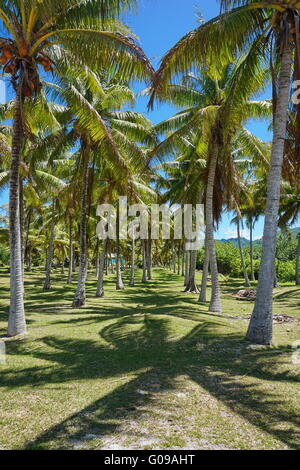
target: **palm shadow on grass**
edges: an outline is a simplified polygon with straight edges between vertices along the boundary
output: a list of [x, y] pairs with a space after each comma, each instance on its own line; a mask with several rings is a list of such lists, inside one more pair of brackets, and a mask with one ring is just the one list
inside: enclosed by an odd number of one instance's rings
[[[145, 406], [151, 406], [151, 391], [154, 383], [159, 383], [163, 392], [176, 389], [175, 381], [178, 376], [186, 375], [212, 395], [253, 425], [278, 439], [291, 448], [298, 449], [300, 420], [285, 404], [285, 397], [273, 394], [269, 389], [262, 389], [259, 384], [262, 380], [267, 383], [278, 382], [296, 384], [299, 378], [291, 372], [276, 372], [281, 362], [286, 349], [274, 349], [259, 351], [249, 351], [241, 336], [231, 331], [224, 332], [225, 319], [209, 315], [198, 306], [198, 314], [188, 308], [195, 304], [195, 300], [179, 295], [169, 295], [165, 291], [158, 294], [158, 284], [161, 280], [161, 273], [159, 279], [146, 286], [140, 285], [137, 290], [119, 294], [120, 298], [127, 301], [117, 309], [105, 305], [100, 312], [89, 307], [83, 312], [62, 320], [55, 315], [53, 323], [61, 327], [72, 323], [76, 325], [90, 323], [100, 327], [101, 343], [78, 338], [74, 339], [50, 336], [43, 338], [43, 348], [28, 352], [38, 359], [49, 361], [54, 366], [27, 368], [18, 372], [6, 371], [1, 372], [1, 387], [10, 388], [62, 384], [74, 380], [95, 379], [100, 380], [112, 380], [134, 374], [135, 378], [49, 429], [27, 445], [27, 449], [46, 448], [49, 443], [58, 440], [63, 436], [65, 440], [78, 439], [95, 430], [102, 435], [114, 434], [124, 419], [131, 418], [136, 421], [143, 415]], [[188, 333], [178, 339], [171, 339], [169, 316], [192, 322]], [[9, 345], [11, 354], [26, 354], [23, 345], [17, 342]], [[238, 378], [246, 375], [250, 378], [246, 383]], [[150, 391], [149, 395], [140, 395], [140, 389]], [[115, 321], [107, 326], [101, 324], [108, 319]], [[167, 275], [162, 282], [173, 282]], [[277, 425], [281, 423], [289, 423], [289, 427]], [[200, 353], [198, 347], [200, 342], [202, 346]]]

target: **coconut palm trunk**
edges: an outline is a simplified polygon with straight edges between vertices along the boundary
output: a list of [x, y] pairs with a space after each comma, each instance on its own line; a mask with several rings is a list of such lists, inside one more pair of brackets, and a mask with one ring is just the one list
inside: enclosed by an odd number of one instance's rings
[[143, 268], [142, 279], [142, 283], [146, 283], [147, 281], [147, 258], [146, 241], [144, 240], [142, 240], [142, 262]]
[[251, 279], [254, 283], [255, 279], [256, 281], [255, 276], [254, 270], [253, 253], [253, 221], [251, 217], [250, 224], [250, 261], [251, 275]]
[[184, 248], [182, 248], [181, 259], [181, 276], [184, 277], [185, 275], [185, 255]]
[[98, 278], [99, 272], [100, 258], [99, 245], [99, 241], [97, 238], [96, 246], [96, 250], [95, 248], [96, 253], [95, 262], [95, 274], [96, 278]]
[[109, 256], [110, 266], [111, 274], [114, 274], [115, 273], [113, 260], [112, 257], [112, 253], [110, 252]]
[[209, 311], [218, 313], [222, 313], [221, 296], [218, 275], [218, 270], [216, 252], [214, 238], [214, 228], [213, 205], [214, 187], [218, 156], [218, 135], [213, 135], [210, 156], [208, 180], [207, 179], [206, 202], [206, 230], [207, 244], [210, 262], [212, 285], [212, 290]]
[[299, 233], [297, 238], [298, 240], [297, 250], [296, 255], [296, 285], [299, 286], [300, 284], [300, 233]]
[[240, 219], [241, 218], [237, 217], [237, 233], [238, 243], [240, 254], [241, 261], [242, 265], [243, 273], [245, 281], [245, 286], [248, 288], [252, 287], [251, 286], [248, 275], [246, 267], [245, 259], [242, 245], [241, 238]]
[[108, 263], [109, 265], [108, 260], [108, 251], [106, 252], [105, 261], [105, 275], [108, 276]]
[[131, 269], [130, 280], [129, 284], [132, 288], [135, 284], [135, 240], [133, 236], [132, 241], [132, 251], [131, 256], [132, 254], [131, 265]]
[[283, 46], [281, 61], [281, 66], [276, 111], [274, 121], [274, 131], [273, 144], [270, 163], [270, 170], [268, 180], [268, 188], [262, 254], [257, 295], [254, 310], [250, 322], [247, 334], [247, 339], [254, 343], [265, 345], [270, 345], [272, 342], [273, 326], [273, 293], [275, 257], [276, 253], [276, 239], [278, 223], [278, 218], [283, 158], [287, 124], [292, 58], [292, 47], [287, 41]]
[[72, 283], [73, 273], [73, 266], [74, 262], [73, 257], [73, 236], [72, 221], [70, 217], [69, 224], [69, 262], [68, 275], [67, 284], [71, 284]]
[[201, 288], [199, 298], [199, 302], [206, 302], [207, 300], [207, 288], [209, 269], [209, 253], [207, 240], [207, 236], [206, 235], [205, 246], [205, 253], [203, 269], [202, 275]]
[[26, 270], [29, 274], [31, 272], [32, 268], [32, 247], [30, 243], [27, 247], [26, 264]]
[[197, 251], [194, 250], [190, 252], [190, 258], [189, 277], [188, 282], [186, 287], [185, 292], [189, 292], [197, 294], [199, 293], [199, 290], [196, 283], [196, 269], [197, 255]]
[[21, 231], [20, 224], [19, 189], [19, 180], [20, 166], [21, 150], [23, 135], [22, 108], [22, 97], [21, 86], [19, 86], [16, 96], [13, 119], [12, 150], [11, 154], [10, 175], [9, 202], [9, 218], [10, 240], [10, 301], [8, 325], [8, 336], [16, 336], [26, 333], [26, 326], [23, 295], [24, 291], [22, 264]]
[[153, 266], [152, 251], [152, 241], [150, 238], [147, 243], [147, 274], [148, 280], [152, 280], [152, 270]]
[[63, 274], [64, 276], [65, 272], [65, 257], [64, 252], [62, 256], [62, 261], [61, 274]]
[[176, 251], [174, 246], [173, 248], [173, 252], [172, 250], [173, 256], [173, 273], [176, 274]]
[[46, 275], [44, 284], [43, 289], [45, 291], [49, 291], [51, 288], [51, 273], [53, 260], [54, 248], [55, 226], [55, 215], [56, 205], [55, 200], [53, 200], [52, 205], [51, 225], [50, 226], [49, 245], [48, 249], [46, 267]]
[[185, 254], [185, 273], [184, 286], [187, 287], [189, 279], [189, 253], [186, 249]]
[[98, 280], [97, 285], [96, 297], [100, 298], [104, 297], [105, 294], [104, 289], [104, 279], [105, 265], [105, 261], [107, 253], [108, 243], [109, 243], [107, 238], [105, 241], [104, 239], [103, 247], [99, 260]]
[[116, 289], [119, 290], [123, 290], [124, 286], [122, 278], [121, 266], [120, 253], [120, 236], [119, 215], [119, 206], [117, 210], [116, 232], [116, 271], [117, 275], [116, 284]]
[[87, 222], [88, 200], [88, 189], [89, 175], [88, 166], [90, 154], [89, 147], [85, 145], [82, 152], [83, 162], [82, 187], [80, 226], [80, 253], [79, 266], [77, 287], [73, 301], [72, 307], [76, 308], [84, 306], [86, 298], [86, 290], [87, 268]]
[[22, 270], [24, 276], [25, 253], [25, 239], [24, 234], [25, 230], [24, 209], [24, 203], [23, 186], [23, 182], [22, 178], [20, 178], [19, 185], [19, 205], [20, 211], [19, 209], [20, 217], [20, 233], [21, 241], [22, 261]]
[[29, 235], [31, 220], [31, 208], [28, 213], [27, 220], [27, 224], [25, 240], [25, 247], [24, 251], [26, 262], [26, 271], [29, 272], [31, 271], [31, 245], [29, 248]]

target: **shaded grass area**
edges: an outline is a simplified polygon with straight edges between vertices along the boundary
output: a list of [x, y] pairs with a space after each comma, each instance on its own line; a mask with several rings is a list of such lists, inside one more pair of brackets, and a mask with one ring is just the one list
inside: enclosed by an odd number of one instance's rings
[[[47, 293], [42, 292], [43, 273], [36, 272], [26, 276], [26, 309], [29, 328], [28, 338], [6, 342], [7, 364], [0, 367], [0, 448], [56, 449], [81, 448], [105, 449], [132, 448], [175, 448], [300, 449], [300, 398], [299, 379], [300, 365], [292, 361], [292, 343], [300, 339], [300, 327], [298, 322], [275, 326], [275, 348], [251, 351], [243, 338], [248, 324], [243, 318], [251, 313], [252, 303], [234, 300], [231, 294], [242, 287], [242, 280], [232, 280], [222, 284], [224, 316], [207, 314], [207, 305], [197, 303], [197, 296], [182, 293], [182, 278], [167, 271], [156, 269], [153, 281], [120, 291], [115, 290], [113, 276], [106, 281], [106, 296], [102, 299], [95, 299], [96, 279], [91, 272], [87, 284], [87, 306], [76, 310], [70, 308], [75, 286], [66, 286], [66, 278], [58, 273], [53, 274], [53, 290]], [[300, 288], [285, 286], [275, 292], [275, 312], [300, 317]], [[0, 273], [0, 297], [1, 301], [0, 334], [5, 334], [8, 304], [8, 274]], [[124, 281], [128, 286], [128, 274]]]

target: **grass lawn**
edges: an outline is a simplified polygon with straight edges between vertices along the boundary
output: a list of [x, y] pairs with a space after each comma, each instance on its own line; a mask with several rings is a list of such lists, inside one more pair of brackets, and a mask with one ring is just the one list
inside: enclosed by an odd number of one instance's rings
[[[74, 310], [70, 308], [75, 285], [66, 288], [66, 278], [57, 272], [54, 276], [52, 292], [42, 293], [43, 273], [37, 272], [26, 276], [26, 308], [29, 330], [28, 336], [23, 340], [6, 341], [7, 364], [0, 366], [0, 448], [7, 449], [293, 449], [300, 449], [300, 392], [299, 381], [300, 365], [292, 361], [292, 343], [300, 339], [300, 321], [275, 325], [274, 348], [251, 350], [244, 337], [253, 302], [235, 300], [231, 294], [242, 287], [242, 281], [232, 280], [223, 283], [224, 316], [207, 314], [207, 305], [199, 304], [196, 296], [182, 293], [182, 278], [169, 272], [157, 269], [152, 282], [116, 292], [112, 276], [106, 283], [106, 295], [104, 299], [95, 299], [96, 278], [90, 273], [87, 287], [88, 300], [85, 308]], [[293, 286], [285, 286], [275, 292], [275, 313], [283, 313], [300, 318], [300, 289]], [[8, 277], [3, 271], [0, 275], [0, 335], [5, 335], [8, 309]], [[125, 275], [126, 287], [129, 278]]]

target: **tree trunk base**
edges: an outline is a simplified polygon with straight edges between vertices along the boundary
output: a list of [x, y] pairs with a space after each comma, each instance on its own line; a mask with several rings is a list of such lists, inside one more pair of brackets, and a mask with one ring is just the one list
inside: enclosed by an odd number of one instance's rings
[[96, 293], [96, 298], [103, 298], [105, 295], [103, 288], [102, 290]]
[[190, 293], [199, 294], [200, 292], [195, 282], [191, 281], [193, 282], [189, 282], [184, 291], [186, 293]]
[[85, 298], [77, 298], [73, 300], [72, 307], [75, 308], [79, 308], [84, 306], [85, 304]]
[[211, 302], [209, 308], [209, 312], [214, 313], [222, 314], [223, 313], [222, 306], [220, 301]]
[[248, 331], [246, 336], [246, 340], [250, 342], [252, 344], [267, 346], [271, 346], [272, 342], [269, 337], [264, 335], [264, 333], [263, 328], [255, 328], [251, 327]]

